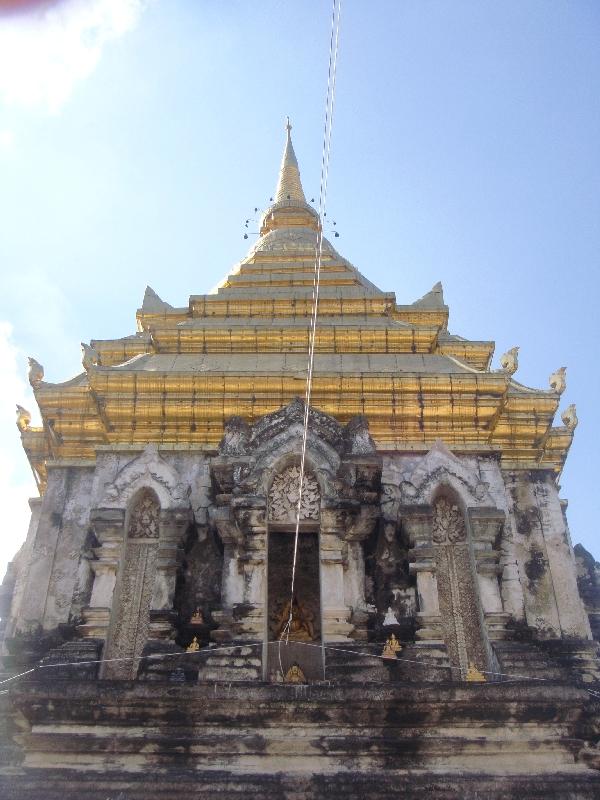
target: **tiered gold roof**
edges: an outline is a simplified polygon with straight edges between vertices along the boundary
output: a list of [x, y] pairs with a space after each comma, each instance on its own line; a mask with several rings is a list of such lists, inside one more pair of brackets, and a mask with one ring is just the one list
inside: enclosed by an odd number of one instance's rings
[[[253, 421], [304, 394], [319, 215], [305, 200], [289, 128], [274, 202], [263, 215], [258, 241], [212, 294], [191, 296], [187, 307], [175, 308], [164, 302], [148, 287], [137, 315], [138, 333], [120, 339], [91, 341], [98, 357], [84, 360], [86, 371], [65, 383], [33, 382], [43, 421], [43, 428], [22, 431], [24, 446], [43, 487], [46, 460], [94, 460], [97, 448], [142, 446], [151, 441], [170, 448], [214, 449], [222, 436], [224, 418], [237, 414]], [[355, 414], [366, 414], [372, 435], [381, 450], [424, 451], [439, 437], [454, 451], [498, 452], [506, 468], [562, 468], [572, 437], [571, 427], [551, 427], [560, 399], [557, 391], [529, 389], [514, 381], [508, 371], [490, 369], [494, 342], [467, 340], [447, 332], [448, 313], [440, 284], [411, 305], [397, 305], [394, 293], [380, 291], [323, 238], [318, 326], [316, 338], [312, 404], [344, 423]]]

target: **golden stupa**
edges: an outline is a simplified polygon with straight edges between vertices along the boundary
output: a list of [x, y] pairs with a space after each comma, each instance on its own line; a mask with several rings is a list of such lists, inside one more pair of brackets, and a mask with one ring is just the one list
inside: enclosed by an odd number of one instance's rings
[[[305, 199], [289, 127], [274, 201], [263, 215], [258, 241], [211, 294], [191, 296], [186, 307], [172, 307], [148, 287], [137, 315], [137, 333], [119, 339], [95, 340], [83, 347], [85, 372], [63, 383], [44, 382], [42, 366], [31, 360], [30, 378], [43, 420], [43, 428], [21, 424], [24, 447], [43, 491], [47, 462], [72, 460], [93, 462], [98, 448], [156, 443], [164, 448], [214, 449], [222, 436], [224, 418], [239, 414], [250, 422], [289, 403], [294, 397], [304, 395], [319, 216]], [[448, 333], [448, 312], [440, 282], [418, 301], [399, 305], [393, 292], [381, 291], [323, 239], [318, 324], [316, 334], [312, 405], [346, 423], [355, 414], [365, 414], [378, 450], [426, 452], [434, 441], [441, 438], [454, 452], [498, 452], [504, 468], [561, 470], [572, 439], [572, 426], [551, 427], [564, 384], [563, 373], [549, 390], [532, 389], [515, 382], [516, 356], [501, 370], [490, 370], [494, 342], [469, 340]]]

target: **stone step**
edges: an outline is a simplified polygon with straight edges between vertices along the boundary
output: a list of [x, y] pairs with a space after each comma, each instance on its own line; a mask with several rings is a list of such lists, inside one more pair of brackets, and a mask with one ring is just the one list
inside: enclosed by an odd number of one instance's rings
[[532, 776], [497, 775], [483, 773], [475, 777], [442, 770], [427, 774], [423, 771], [413, 771], [409, 774], [391, 771], [365, 774], [355, 770], [344, 770], [329, 774], [307, 775], [282, 773], [276, 774], [233, 774], [225, 770], [215, 771], [179, 769], [149, 778], [144, 773], [116, 776], [100, 772], [80, 772], [75, 784], [69, 771], [30, 771], [20, 776], [0, 775], [0, 796], [5, 800], [87, 800], [179, 800], [184, 797], [188, 800], [265, 800], [323, 800], [387, 800], [391, 797], [424, 798], [431, 800], [510, 800], [520, 797], [529, 800], [597, 800], [600, 783], [600, 776], [589, 771], [577, 770]]
[[[586, 781], [598, 791], [600, 775], [578, 759], [595, 718], [588, 692], [570, 685], [549, 682], [539, 685], [518, 682], [490, 684], [350, 684], [272, 685], [234, 681], [180, 685], [119, 681], [53, 683], [25, 681], [10, 692], [14, 710], [29, 722], [27, 769], [11, 786], [8, 774], [0, 775], [0, 797], [7, 800], [37, 799], [61, 800], [118, 798], [121, 791], [127, 800], [207, 797], [358, 798], [373, 798], [401, 794], [415, 798], [405, 777], [427, 769], [432, 790], [419, 795], [428, 799], [542, 797], [525, 791], [523, 780], [547, 774], [545, 798], [587, 798], [595, 795], [573, 789], [571, 794], [554, 794], [553, 775], [570, 773], [585, 789]], [[501, 776], [505, 793], [469, 794], [469, 783], [447, 784], [450, 774], [472, 777], [480, 793], [482, 776], [494, 772]], [[521, 795], [507, 793], [513, 778], [523, 790]], [[350, 767], [357, 779], [346, 782], [340, 775]], [[155, 773], [151, 783], [144, 777], [150, 765]], [[99, 783], [81, 784], [92, 773]], [[454, 793], [442, 793], [451, 785]]]

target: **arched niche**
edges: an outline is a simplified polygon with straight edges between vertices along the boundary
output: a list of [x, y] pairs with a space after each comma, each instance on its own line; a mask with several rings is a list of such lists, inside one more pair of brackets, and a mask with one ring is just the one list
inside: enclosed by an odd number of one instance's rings
[[138, 674], [139, 660], [150, 633], [150, 611], [154, 592], [159, 549], [161, 508], [158, 496], [152, 488], [142, 487], [132, 497], [126, 510], [125, 523], [125, 542], [112, 606], [107, 644], [104, 677], [114, 679], [134, 679]]
[[187, 649], [195, 637], [202, 646], [208, 644], [211, 631], [218, 627], [213, 615], [220, 607], [223, 566], [223, 546], [215, 530], [209, 526], [197, 526], [191, 525], [183, 544], [181, 561], [177, 571], [174, 606], [177, 617], [176, 626], [176, 643]]
[[[298, 663], [308, 679], [319, 679], [322, 675], [321, 653], [313, 645], [321, 641], [322, 631], [320, 563], [320, 523], [322, 494], [317, 472], [307, 458], [305, 463], [300, 496], [301, 462], [291, 456], [279, 460], [269, 475], [267, 498], [267, 587], [266, 620], [267, 640], [273, 642], [282, 639], [287, 642], [286, 646], [270, 645], [267, 669], [268, 676], [282, 668], [285, 673], [292, 663]], [[292, 597], [292, 576], [294, 559], [295, 569]], [[297, 548], [295, 553], [296, 539], [296, 528], [298, 532]]]
[[469, 667], [485, 670], [489, 669], [489, 647], [483, 619], [478, 581], [467, 514], [456, 492], [446, 484], [437, 486], [432, 495], [431, 539], [437, 583], [439, 611], [443, 636], [454, 678], [466, 679]]

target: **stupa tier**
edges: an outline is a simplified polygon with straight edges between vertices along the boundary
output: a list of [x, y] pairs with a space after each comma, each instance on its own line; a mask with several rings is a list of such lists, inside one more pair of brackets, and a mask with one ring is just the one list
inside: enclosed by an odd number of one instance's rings
[[[43, 489], [48, 461], [94, 460], [98, 448], [156, 443], [160, 447], [214, 449], [223, 436], [224, 420], [238, 414], [250, 424], [305, 394], [316, 257], [320, 234], [319, 214], [305, 199], [289, 127], [277, 187], [271, 206], [263, 213], [258, 240], [212, 293], [191, 296], [186, 307], [172, 307], [148, 287], [137, 315], [137, 333], [118, 339], [95, 339], [83, 347], [83, 373], [59, 383], [44, 381], [41, 367], [34, 361], [30, 376], [43, 421], [43, 428], [22, 427], [23, 445]], [[515, 381], [516, 354], [500, 369], [491, 369], [494, 342], [468, 340], [448, 332], [449, 312], [440, 282], [415, 303], [399, 304], [394, 293], [377, 288], [323, 237], [311, 404], [344, 424], [357, 414], [365, 415], [379, 451], [425, 452], [440, 438], [455, 452], [498, 453], [504, 469], [550, 468], [559, 474], [571, 443], [574, 425], [552, 426], [564, 384], [564, 369], [553, 375], [550, 389], [529, 388]]]

